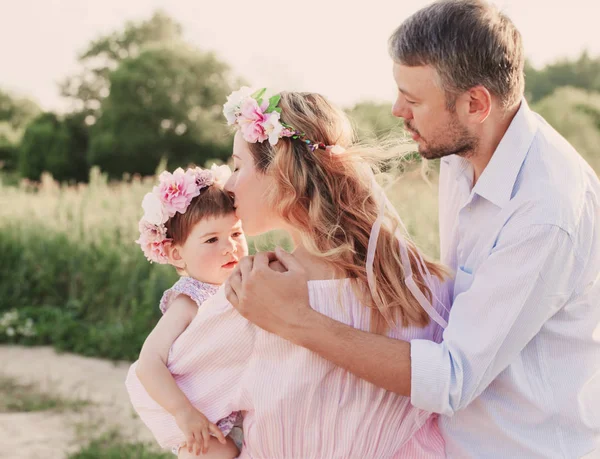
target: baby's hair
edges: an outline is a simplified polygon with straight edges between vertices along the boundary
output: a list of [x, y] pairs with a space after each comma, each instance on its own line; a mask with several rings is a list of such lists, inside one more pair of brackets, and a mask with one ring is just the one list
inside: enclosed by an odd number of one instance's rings
[[203, 219], [208, 218], [212, 218], [225, 216], [235, 212], [234, 202], [230, 196], [224, 189], [217, 185], [211, 185], [201, 190], [200, 194], [193, 199], [184, 214], [177, 213], [165, 223], [167, 230], [167, 238], [172, 239], [173, 244], [180, 245], [185, 243], [194, 226]]

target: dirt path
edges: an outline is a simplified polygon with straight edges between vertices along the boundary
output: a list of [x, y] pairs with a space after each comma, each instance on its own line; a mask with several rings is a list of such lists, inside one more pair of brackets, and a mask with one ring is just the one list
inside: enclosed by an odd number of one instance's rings
[[77, 450], [92, 438], [104, 431], [116, 428], [130, 441], [154, 441], [149, 432], [135, 415], [130, 405], [124, 384], [129, 363], [113, 363], [109, 361], [70, 354], [59, 354], [47, 347], [29, 348], [18, 346], [0, 346], [0, 376], [13, 378], [21, 384], [35, 384], [43, 391], [47, 391], [67, 400], [84, 400], [92, 403], [74, 412], [67, 410], [63, 412], [0, 413], [0, 458], [21, 459], [63, 459], [67, 454]]

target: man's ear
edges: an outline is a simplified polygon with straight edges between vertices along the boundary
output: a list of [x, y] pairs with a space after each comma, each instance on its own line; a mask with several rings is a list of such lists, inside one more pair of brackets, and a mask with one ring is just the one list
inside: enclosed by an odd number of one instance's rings
[[479, 85], [470, 89], [467, 93], [469, 100], [467, 117], [469, 118], [469, 121], [475, 124], [481, 124], [487, 119], [491, 112], [493, 103], [492, 96], [488, 89], [481, 85]]
[[177, 268], [181, 270], [185, 269], [186, 265], [181, 255], [180, 250], [180, 246], [175, 244], [171, 241], [164, 241], [164, 247], [167, 258], [170, 264]]

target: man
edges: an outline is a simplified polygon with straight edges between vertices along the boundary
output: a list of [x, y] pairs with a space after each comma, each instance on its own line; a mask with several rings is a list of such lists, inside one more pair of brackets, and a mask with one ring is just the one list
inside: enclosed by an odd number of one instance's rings
[[409, 343], [359, 331], [323, 316], [310, 308], [304, 274], [292, 255], [277, 249], [278, 259], [289, 269], [285, 274], [270, 271], [266, 254], [244, 260], [226, 288], [231, 302], [246, 317], [259, 326], [312, 351], [380, 387], [411, 397], [414, 406], [441, 414], [439, 421], [449, 458], [553, 458], [600, 457], [600, 184], [595, 173], [562, 137], [540, 117], [531, 111], [524, 99], [524, 56], [520, 34], [508, 18], [482, 0], [439, 1], [414, 14], [395, 31], [389, 42], [399, 94], [392, 113], [403, 119], [424, 158], [440, 158], [440, 231], [442, 260], [454, 270], [453, 303], [442, 343], [416, 340]]

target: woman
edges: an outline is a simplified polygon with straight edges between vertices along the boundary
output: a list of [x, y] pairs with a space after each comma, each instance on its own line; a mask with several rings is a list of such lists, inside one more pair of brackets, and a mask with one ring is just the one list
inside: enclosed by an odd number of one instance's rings
[[[237, 127], [233, 150], [234, 173], [224, 187], [235, 197], [236, 212], [249, 236], [277, 229], [288, 231], [295, 245], [294, 255], [308, 274], [311, 306], [320, 312], [353, 327], [407, 340], [418, 338], [440, 340], [448, 301], [443, 285], [444, 268], [424, 260], [413, 245], [398, 236], [398, 220], [375, 185], [365, 148], [352, 145], [354, 134], [346, 115], [318, 94], [282, 93], [263, 101], [264, 91], [242, 90], [231, 95], [224, 110], [230, 124]], [[330, 458], [444, 457], [444, 448], [435, 417], [411, 406], [409, 399], [386, 391], [360, 379], [303, 348], [294, 345], [249, 323], [228, 303], [222, 290], [202, 305], [188, 333], [184, 332], [170, 350], [177, 364], [169, 369], [175, 374], [196, 368], [193, 392], [185, 394], [213, 423], [235, 411], [243, 411], [244, 444], [240, 458]], [[178, 355], [187, 349], [187, 358]], [[183, 449], [179, 457], [188, 457]]]

